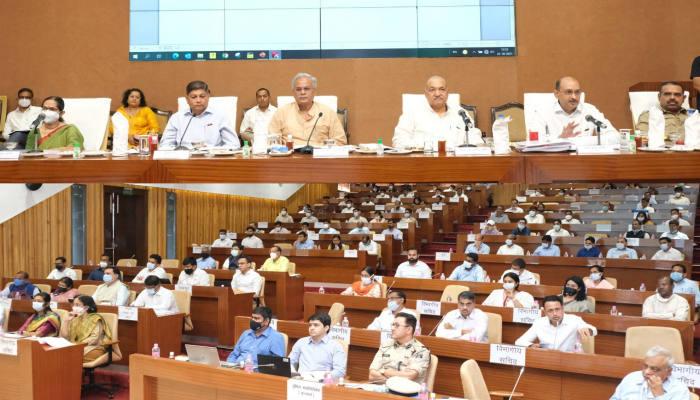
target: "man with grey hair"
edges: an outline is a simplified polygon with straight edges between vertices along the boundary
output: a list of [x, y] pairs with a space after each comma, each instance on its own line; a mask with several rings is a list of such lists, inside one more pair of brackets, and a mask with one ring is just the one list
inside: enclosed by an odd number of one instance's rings
[[687, 386], [680, 381], [671, 376], [673, 368], [674, 360], [670, 351], [660, 346], [654, 346], [647, 351], [641, 370], [630, 373], [623, 379], [616, 389], [610, 400], [645, 399], [688, 400], [690, 395]]
[[[444, 139], [449, 150], [459, 145], [466, 144], [465, 123], [459, 111], [465, 111], [460, 107], [452, 107], [447, 105], [448, 93], [446, 80], [439, 76], [433, 76], [428, 79], [424, 92], [427, 102], [426, 106], [422, 106], [417, 109], [406, 110], [400, 117], [393, 136], [392, 145], [399, 148], [423, 148], [426, 142], [434, 147], [438, 139]], [[469, 144], [474, 145], [483, 143], [481, 131], [476, 127], [466, 113], [469, 126]]]
[[326, 139], [333, 139], [336, 145], [345, 145], [347, 141], [343, 127], [337, 116], [337, 111], [329, 107], [314, 101], [317, 87], [317, 78], [307, 73], [298, 73], [292, 80], [292, 89], [295, 102], [279, 107], [271, 119], [268, 129], [270, 133], [285, 135], [292, 135], [295, 147], [307, 145], [307, 140], [312, 147], [322, 147]]

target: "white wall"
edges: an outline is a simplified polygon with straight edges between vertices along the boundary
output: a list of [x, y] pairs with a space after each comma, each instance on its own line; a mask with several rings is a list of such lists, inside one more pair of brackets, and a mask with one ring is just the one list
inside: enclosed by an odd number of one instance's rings
[[38, 191], [31, 191], [26, 188], [25, 184], [0, 184], [0, 224], [8, 220], [52, 196], [71, 186], [70, 184], [44, 184]]
[[277, 200], [286, 200], [304, 185], [300, 184], [154, 184], [141, 186], [150, 186], [171, 189], [178, 189], [202, 192], [262, 198]]

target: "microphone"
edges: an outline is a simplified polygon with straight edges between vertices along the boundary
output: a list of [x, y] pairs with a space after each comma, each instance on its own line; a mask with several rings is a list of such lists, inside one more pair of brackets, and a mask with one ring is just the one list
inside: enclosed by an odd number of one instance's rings
[[512, 398], [518, 385], [521, 378], [524, 372], [525, 366], [522, 366], [520, 370], [519, 375], [511, 392], [508, 398], [508, 400], [512, 400]]
[[472, 124], [465, 110], [464, 109], [460, 109], [458, 113], [461, 117], [465, 125], [465, 135], [466, 143], [458, 146], [459, 147], [475, 147], [475, 145], [471, 145], [469, 142], [469, 130]]
[[323, 115], [323, 112], [319, 112], [317, 116], [316, 120], [309, 135], [307, 139], [306, 145], [298, 150], [300, 153], [305, 154], [312, 154], [313, 152], [313, 147], [309, 145], [310, 141], [311, 138], [316, 127], [318, 122]]
[[[40, 123], [44, 120], [46, 116], [43, 110], [31, 124], [29, 130], [29, 132], [36, 130]], [[41, 134], [37, 131], [34, 138], [34, 149], [26, 152], [31, 153], [37, 153], [42, 151], [37, 147], [39, 147], [39, 143], [38, 142], [40, 135]]]
[[445, 314], [430, 332], [427, 336], [431, 336], [436, 330], [443, 321], [447, 314]]
[[183, 144], [182, 143], [192, 120], [194, 116], [193, 114], [192, 114], [181, 137], [177, 147], [176, 146], [175, 150], [190, 150], [186, 147], [181, 145]]
[[585, 120], [594, 124], [597, 128], [602, 129], [606, 129], [607, 127], [607, 125], [601, 121], [598, 120], [591, 115], [586, 115]]

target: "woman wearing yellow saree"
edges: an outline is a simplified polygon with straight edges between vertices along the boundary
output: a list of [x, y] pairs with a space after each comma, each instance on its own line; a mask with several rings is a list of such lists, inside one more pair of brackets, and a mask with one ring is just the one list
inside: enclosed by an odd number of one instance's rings
[[28, 336], [44, 337], [51, 336], [57, 336], [61, 325], [59, 316], [50, 309], [50, 305], [51, 299], [48, 293], [42, 292], [34, 296], [32, 306], [35, 312], [32, 316], [28, 318], [18, 331], [21, 334]]
[[105, 346], [111, 339], [111, 334], [110, 329], [105, 320], [97, 312], [97, 306], [91, 296], [80, 296], [74, 299], [72, 310], [62, 323], [60, 331], [61, 336], [73, 343], [85, 343], [84, 354], [84, 362], [89, 362], [93, 361], [102, 355], [107, 351]]

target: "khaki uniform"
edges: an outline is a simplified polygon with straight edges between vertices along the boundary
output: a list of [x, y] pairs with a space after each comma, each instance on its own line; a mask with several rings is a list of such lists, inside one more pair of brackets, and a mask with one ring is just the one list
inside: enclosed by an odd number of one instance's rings
[[[324, 105], [314, 102], [312, 106], [308, 112], [301, 112], [296, 102], [292, 102], [279, 108], [272, 117], [268, 129], [270, 133], [279, 134], [286, 136], [292, 134], [295, 146], [304, 146], [313, 129], [313, 135], [310, 140], [310, 145], [316, 147], [323, 147], [325, 139], [335, 139], [335, 145], [346, 145], [347, 141], [345, 133], [336, 111]], [[318, 120], [315, 129], [313, 127], [316, 122], [317, 116], [323, 111], [323, 115]]]
[[409, 342], [403, 346], [392, 340], [385, 345], [380, 347], [369, 368], [377, 371], [382, 369], [403, 371], [409, 369], [418, 372], [418, 377], [415, 382], [421, 383], [425, 382], [427, 370], [430, 363], [430, 351], [422, 344], [414, 338]]
[[[668, 134], [676, 132], [681, 133], [681, 138], [684, 139], [685, 132], [684, 128], [684, 124], [688, 116], [686, 109], [682, 109], [676, 114], [667, 111], [663, 111], [663, 115], [665, 120], [665, 139], [668, 139]], [[642, 132], [643, 136], [647, 135], [649, 127], [649, 111], [645, 111], [639, 116], [636, 128]]]

